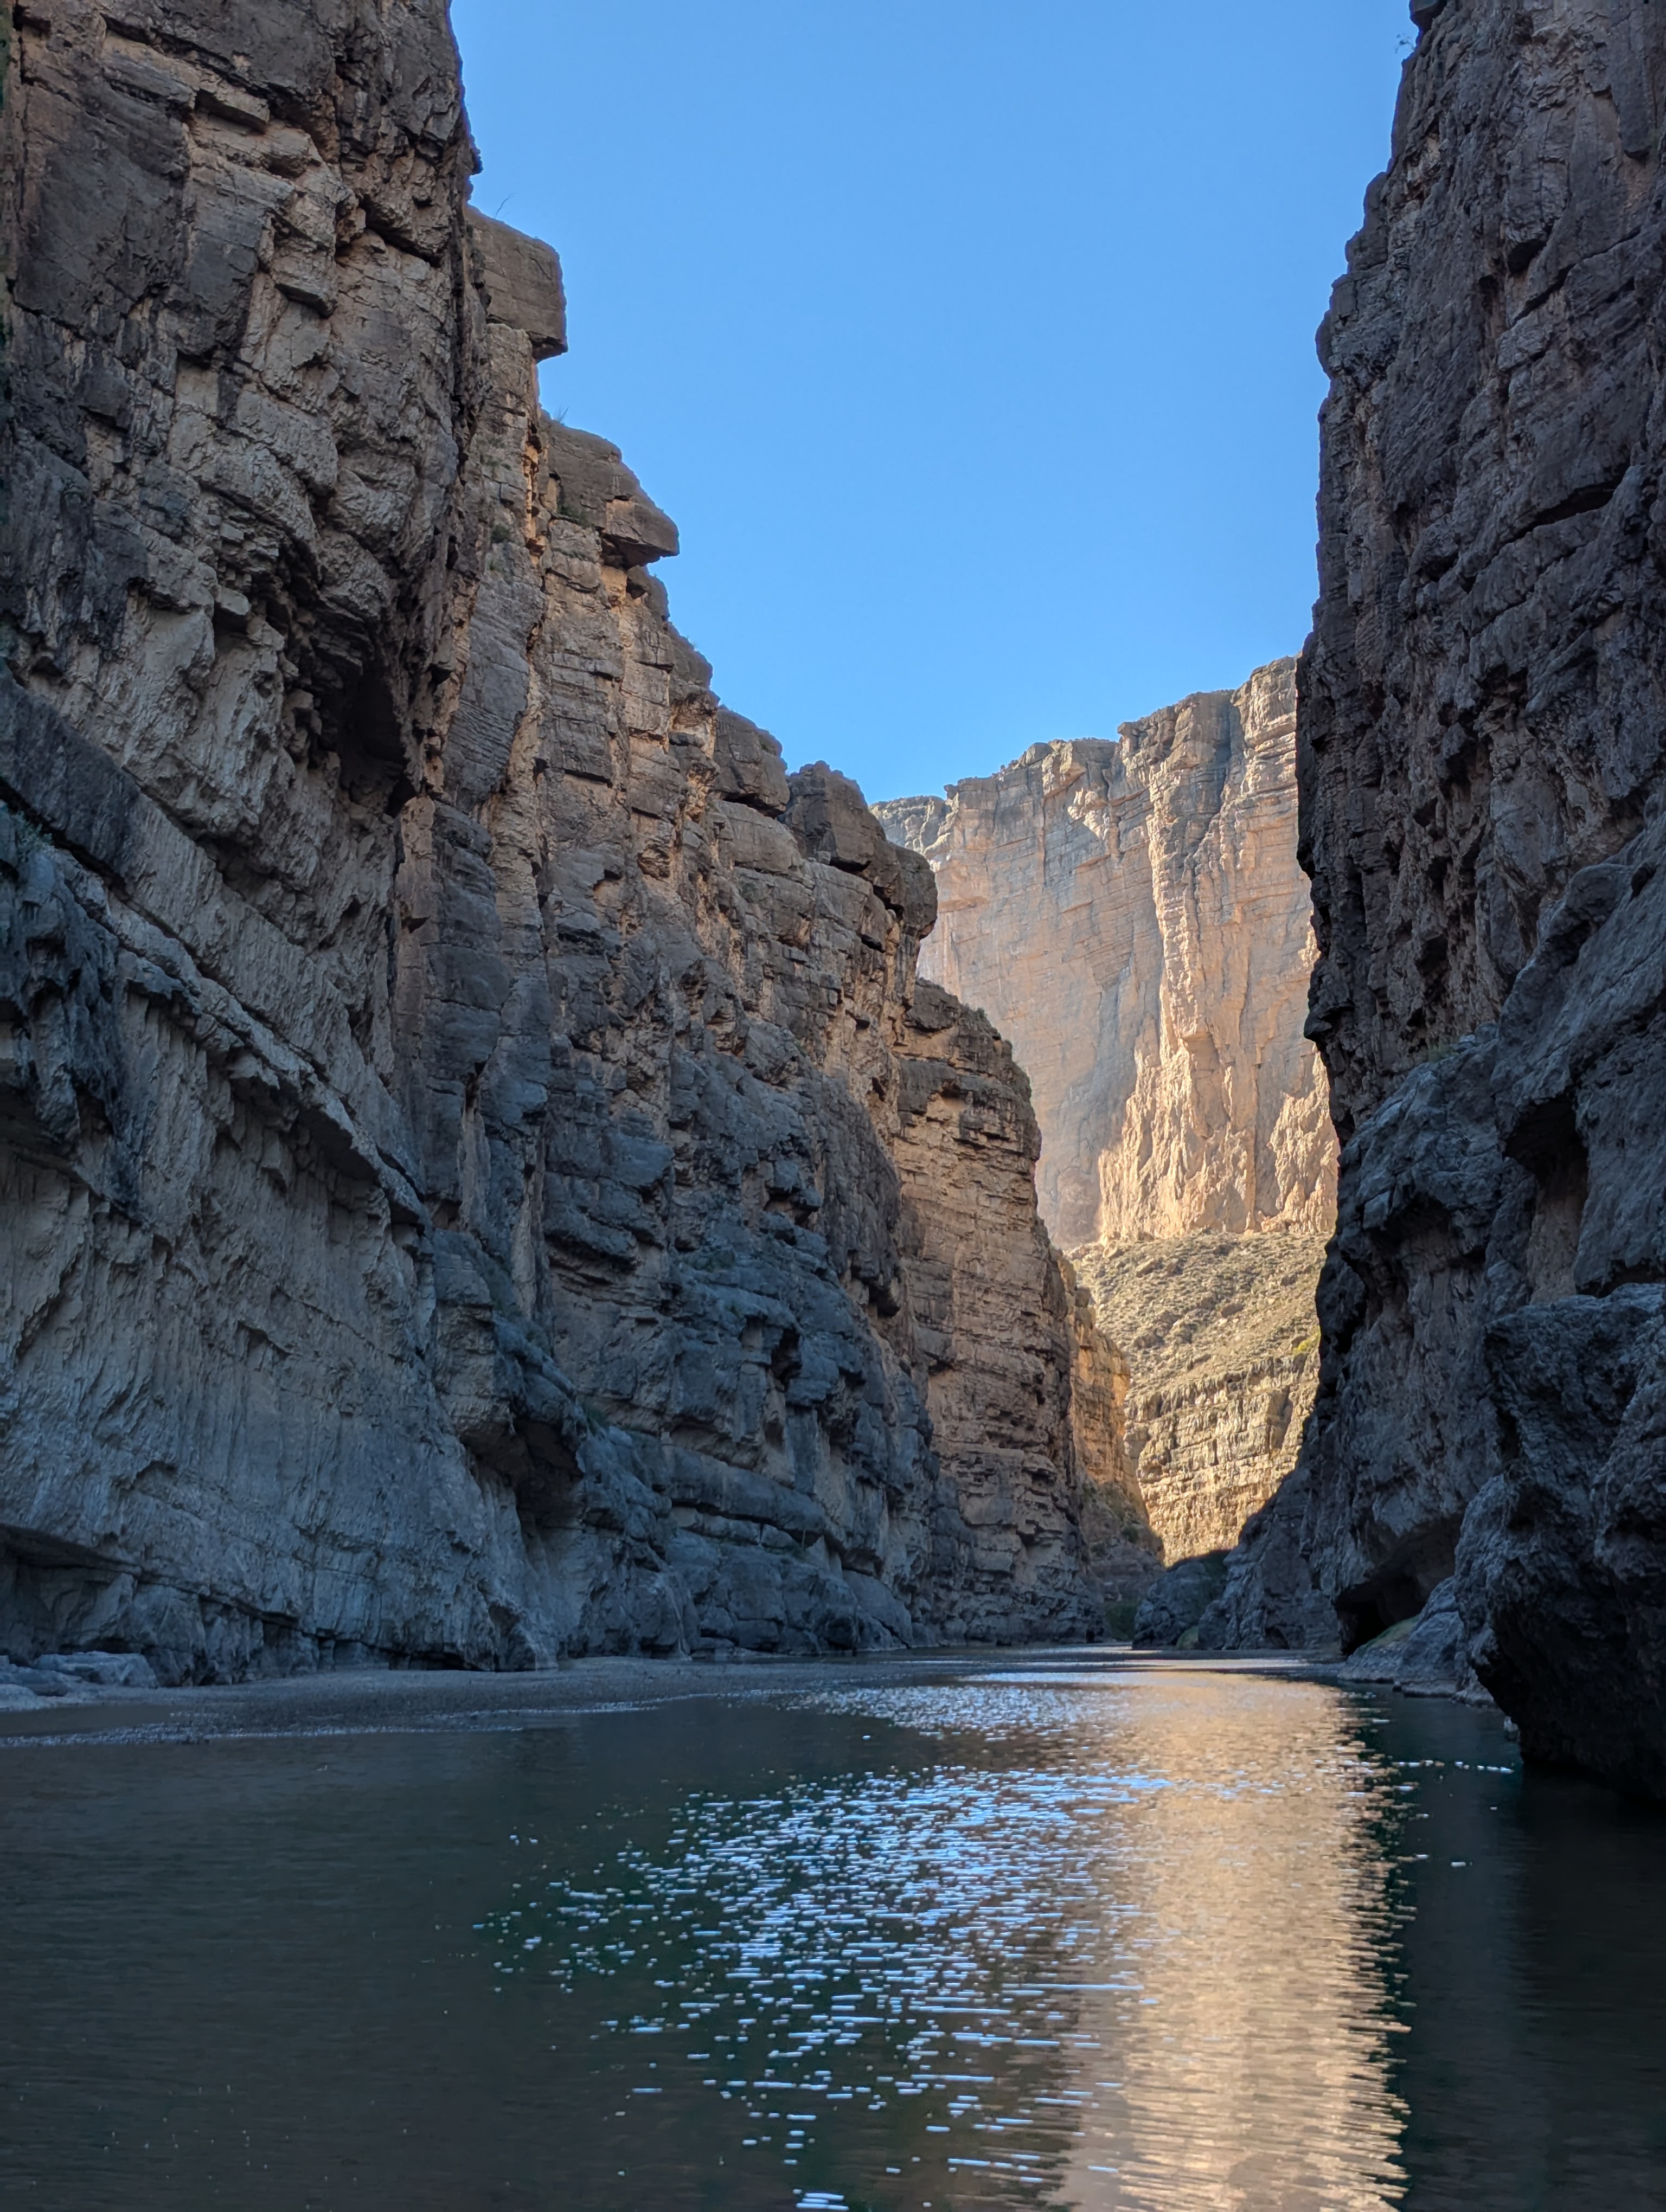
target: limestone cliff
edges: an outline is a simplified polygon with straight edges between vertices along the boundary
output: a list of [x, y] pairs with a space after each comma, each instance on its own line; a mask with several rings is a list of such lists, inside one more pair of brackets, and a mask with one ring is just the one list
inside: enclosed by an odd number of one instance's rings
[[852, 786], [825, 769], [787, 779], [775, 741], [721, 707], [650, 569], [678, 541], [612, 447], [541, 415], [534, 363], [564, 343], [555, 256], [466, 209], [472, 158], [443, 1], [33, 0], [18, 12], [1, 114], [8, 391], [0, 562], [0, 1643], [15, 1656], [81, 1644], [143, 1650], [172, 1680], [347, 1660], [524, 1665], [565, 1650], [793, 1649], [1078, 1632], [1097, 1616], [1079, 1538], [1080, 1316], [1036, 1212], [1029, 1090], [990, 1025], [915, 975], [935, 903], [928, 869], [887, 842]]
[[1039, 1176], [1043, 1207], [1132, 1369], [1126, 1443], [1133, 1472], [1170, 1561], [1231, 1545], [1291, 1469], [1317, 1380], [1313, 1293], [1334, 1212], [1335, 1151], [1317, 1056], [1302, 1035], [1313, 955], [1310, 890], [1297, 862], [1294, 663], [1263, 668], [1236, 693], [1203, 694], [1124, 728], [1120, 740], [1040, 744], [995, 775], [952, 785], [945, 798], [900, 800], [876, 810], [892, 834], [932, 860], [942, 917], [921, 967], [990, 1015], [1030, 1074], [1044, 1142]]
[[1133, 1378], [1124, 1412], [1125, 1449], [1149, 1516], [1170, 1563], [1231, 1547], [1292, 1468], [1317, 1385], [1319, 1330], [1313, 1301], [1327, 1239], [1293, 1233], [1233, 1238], [1209, 1233], [1117, 1247], [1090, 1246], [1074, 1255], [1076, 1269], [1091, 1293], [1100, 1328], [1123, 1350]]
[[1216, 1640], [1301, 1640], [1339, 1617], [1350, 1645], [1412, 1614], [1454, 1573], [1473, 1662], [1535, 1753], [1666, 1796], [1666, 1201], [1665, 823], [1660, 818], [1666, 719], [1666, 16], [1649, 0], [1420, 0], [1388, 174], [1374, 187], [1321, 340], [1332, 384], [1323, 423], [1321, 607], [1300, 681], [1303, 824], [1322, 946], [1311, 1028], [1330, 1067], [1342, 1153], [1340, 1238], [1322, 1291], [1324, 1369], [1306, 1463], [1260, 1527], [1207, 1630]]
[[922, 970], [992, 1016], [1030, 1076], [1045, 1144], [1038, 1176], [1044, 1213], [1065, 1246], [1287, 1227], [1329, 1232], [1334, 1212], [1335, 1152], [1317, 1056], [1301, 1034], [1314, 953], [1308, 888], [1297, 863], [1293, 662], [1262, 669], [1237, 693], [1202, 694], [1123, 728], [1120, 742], [1091, 740], [1037, 745], [999, 775], [952, 785], [945, 798], [897, 801], [877, 809], [890, 832], [933, 862], [941, 925], [922, 955]]

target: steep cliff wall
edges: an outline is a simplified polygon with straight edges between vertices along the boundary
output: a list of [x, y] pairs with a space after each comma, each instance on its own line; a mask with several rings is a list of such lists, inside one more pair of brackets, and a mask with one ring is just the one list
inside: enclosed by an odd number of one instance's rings
[[922, 954], [922, 970], [992, 1016], [1030, 1076], [1045, 1145], [1038, 1177], [1044, 1213], [1065, 1246], [1286, 1226], [1329, 1232], [1334, 1205], [1335, 1154], [1317, 1056], [1301, 1034], [1313, 957], [1309, 890], [1297, 864], [1293, 663], [1262, 669], [1237, 693], [1202, 694], [1124, 728], [1121, 739], [1037, 745], [999, 775], [952, 785], [945, 798], [897, 801], [877, 809], [891, 834], [927, 857], [937, 876], [940, 927]]
[[1334, 1210], [1335, 1149], [1317, 1056], [1302, 1035], [1313, 955], [1310, 890], [1297, 858], [1294, 663], [1260, 670], [1238, 692], [1201, 695], [1125, 728], [1121, 739], [1039, 745], [997, 775], [954, 784], [945, 798], [903, 800], [877, 809], [892, 835], [932, 860], [941, 917], [921, 966], [991, 1017], [1030, 1074], [1044, 1140], [1039, 1176], [1043, 1207], [1132, 1370], [1125, 1440], [1131, 1468], [1170, 1561], [1231, 1545], [1290, 1471], [1317, 1382], [1313, 1294]]
[[1341, 1240], [1322, 1289], [1323, 1378], [1308, 1463], [1257, 1531], [1210, 1633], [1297, 1641], [1336, 1609], [1350, 1644], [1411, 1614], [1454, 1571], [1475, 1665], [1536, 1753], [1666, 1794], [1666, 1474], [1661, 1440], [1666, 1227], [1662, 749], [1666, 730], [1666, 394], [1660, 345], [1666, 325], [1666, 21], [1651, 0], [1423, 0], [1388, 173], [1374, 189], [1321, 342], [1333, 381], [1324, 422], [1321, 610], [1301, 681], [1302, 808], [1322, 951], [1311, 1025], [1330, 1068], [1343, 1152]]
[[1076, 1270], [1091, 1294], [1100, 1328], [1124, 1352], [1132, 1378], [1124, 1411], [1125, 1449], [1144, 1504], [1170, 1563], [1233, 1547], [1252, 1515], [1264, 1506], [1292, 1468], [1317, 1386], [1319, 1329], [1313, 1300], [1327, 1240], [1292, 1233], [1229, 1239], [1214, 1234], [1085, 1249], [1073, 1256]]
[[564, 1650], [793, 1649], [1078, 1632], [1097, 1614], [1079, 1538], [1078, 1311], [1036, 1213], [1028, 1088], [988, 1024], [914, 978], [933, 886], [830, 770], [787, 779], [775, 741], [721, 708], [650, 571], [677, 538], [611, 447], [540, 415], [534, 365], [564, 337], [555, 257], [465, 209], [471, 156], [443, 2], [33, 0], [20, 14], [1, 116], [9, 347], [0, 574], [0, 1643], [15, 1656], [75, 1644], [143, 1650], [173, 1679], [352, 1659], [520, 1665]]
[[1090, 1568], [1106, 1607], [1106, 1622], [1119, 1635], [1131, 1631], [1140, 1601], [1157, 1578], [1165, 1552], [1129, 1448], [1130, 1370], [1091, 1288], [1079, 1282], [1066, 1261], [1066, 1280], [1073, 1288], [1076, 1346], [1073, 1384], [1073, 1413], [1078, 1466], [1083, 1486], [1081, 1527]]

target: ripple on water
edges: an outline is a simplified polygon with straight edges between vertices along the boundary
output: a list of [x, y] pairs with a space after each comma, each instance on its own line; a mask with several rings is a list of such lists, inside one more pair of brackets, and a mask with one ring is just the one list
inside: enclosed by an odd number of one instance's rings
[[799, 2207], [985, 2203], [1247, 2212], [1361, 2212], [1401, 2201], [1402, 2111], [1391, 2088], [1394, 1826], [1403, 1810], [1395, 1775], [1371, 1757], [1341, 1695], [1317, 1686], [1156, 1674], [838, 1690], [801, 1701], [806, 1716], [871, 1723], [873, 1764], [745, 1796], [689, 1793], [663, 1846], [621, 1842], [586, 1871], [546, 1868], [515, 1909], [484, 1923], [505, 1980], [541, 1976], [579, 2000], [614, 1982], [629, 2002], [605, 2018], [605, 2033], [684, 2058], [738, 2124], [742, 2151], [781, 2160]]

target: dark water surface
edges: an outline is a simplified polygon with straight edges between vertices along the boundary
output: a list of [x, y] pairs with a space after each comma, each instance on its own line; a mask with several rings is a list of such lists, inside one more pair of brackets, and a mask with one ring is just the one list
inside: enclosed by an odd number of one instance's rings
[[170, 1710], [101, 1707], [10, 1722], [0, 1737], [0, 2192], [59, 2212], [745, 2212], [1018, 2207], [1121, 2212], [1347, 2212], [1388, 2205], [1618, 2212], [1666, 2203], [1666, 1823], [1583, 1784], [1523, 1771], [1496, 1717], [1292, 1678], [1061, 1658], [1008, 1665], [572, 1672], [477, 1711], [424, 1705], [421, 1686], [349, 1711], [212, 1692]]

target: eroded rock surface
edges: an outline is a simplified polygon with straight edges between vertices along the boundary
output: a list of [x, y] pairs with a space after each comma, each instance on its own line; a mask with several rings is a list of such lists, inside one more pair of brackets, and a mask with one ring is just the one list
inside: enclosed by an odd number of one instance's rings
[[1237, 693], [1201, 694], [1124, 728], [1119, 742], [1089, 740], [1035, 746], [997, 775], [953, 784], [945, 798], [893, 801], [876, 810], [891, 834], [929, 859], [936, 875], [941, 924], [922, 955], [922, 970], [991, 1015], [1029, 1074], [1045, 1142], [1038, 1182], [1048, 1221], [1066, 1247], [1286, 1226], [1329, 1233], [1334, 1209], [1335, 1149], [1317, 1057], [1302, 1033], [1314, 954], [1308, 886], [1297, 863], [1293, 662], [1262, 669]]
[[1406, 73], [1390, 170], [1374, 189], [1321, 342], [1333, 381], [1324, 422], [1321, 610], [1301, 680], [1303, 817], [1322, 947], [1311, 1024], [1332, 1074], [1342, 1153], [1340, 1239], [1322, 1288], [1323, 1373], [1308, 1462], [1257, 1529], [1205, 1639], [1298, 1641], [1333, 1607], [1352, 1645], [1414, 1615], [1452, 1574], [1474, 1666], [1536, 1754], [1666, 1795], [1666, 1347], [1660, 1313], [1666, 1262], [1666, 912], [1660, 808], [1666, 723], [1666, 409], [1660, 334], [1666, 323], [1666, 19], [1648, 0], [1456, 0], [1419, 11], [1424, 35]]
[[1072, 1290], [1075, 1341], [1073, 1409], [1078, 1466], [1083, 1486], [1082, 1530], [1090, 1566], [1105, 1606], [1107, 1623], [1120, 1635], [1131, 1631], [1135, 1610], [1162, 1565], [1164, 1547], [1129, 1449], [1128, 1424], [1131, 1376], [1128, 1363], [1100, 1314], [1095, 1297], [1066, 1263], [1066, 1279]]
[[1231, 1546], [1291, 1470], [1317, 1381], [1315, 1285], [1334, 1215], [1335, 1151], [1318, 1058], [1303, 1034], [1314, 950], [1309, 886], [1297, 860], [1294, 663], [1264, 668], [1236, 693], [1202, 694], [1125, 728], [1120, 739], [1038, 745], [995, 776], [954, 784], [945, 798], [897, 801], [877, 810], [891, 833], [932, 860], [942, 917], [921, 965], [993, 1018], [1030, 1074], [1044, 1140], [1039, 1177], [1044, 1208], [1131, 1369], [1126, 1449], [1170, 1561]]
[[1226, 1553], [1217, 1552], [1187, 1558], [1172, 1567], [1152, 1586], [1140, 1603], [1134, 1625], [1133, 1639], [1138, 1649], [1198, 1648], [1198, 1623], [1221, 1591], [1226, 1574]]
[[933, 884], [830, 770], [787, 778], [775, 741], [721, 707], [650, 570], [677, 537], [611, 446], [540, 414], [533, 364], [564, 343], [555, 257], [467, 210], [471, 153], [442, 3], [33, 0], [18, 15], [2, 109], [9, 393], [0, 564], [0, 1644], [17, 1659], [74, 1650], [143, 1653], [166, 1680], [350, 1661], [514, 1666], [571, 1650], [805, 1650], [1079, 1632], [1099, 1616], [1079, 1535], [1080, 1315], [1036, 1213], [1029, 1090], [988, 1024], [915, 976]]
[[1250, 1516], [1268, 1502], [1292, 1467], [1317, 1386], [1319, 1334], [1313, 1292], [1325, 1255], [1325, 1239], [1291, 1231], [1237, 1238], [1207, 1234], [1113, 1248], [1093, 1245], [1072, 1256], [1081, 1281], [1091, 1291], [1101, 1328], [1124, 1351], [1132, 1378], [1124, 1413], [1125, 1449], [1150, 1519], [1172, 1562], [1235, 1547]]
[[1437, 1587], [1420, 1613], [1401, 1622], [1356, 1650], [1341, 1668], [1342, 1679], [1352, 1681], [1388, 1685], [1410, 1696], [1455, 1697], [1481, 1705], [1493, 1702], [1475, 1676], [1469, 1656], [1469, 1636], [1459, 1607], [1456, 1581], [1450, 1580]]

